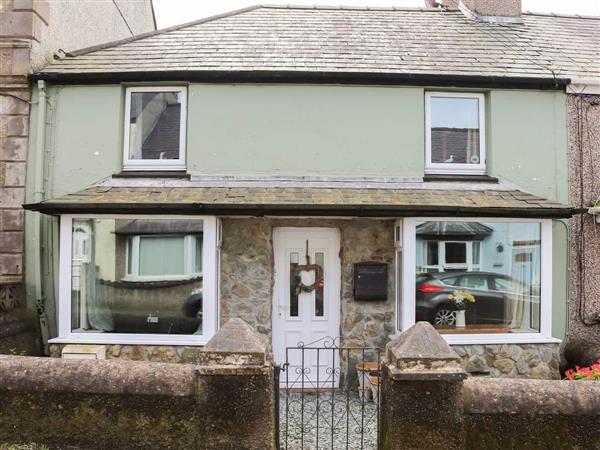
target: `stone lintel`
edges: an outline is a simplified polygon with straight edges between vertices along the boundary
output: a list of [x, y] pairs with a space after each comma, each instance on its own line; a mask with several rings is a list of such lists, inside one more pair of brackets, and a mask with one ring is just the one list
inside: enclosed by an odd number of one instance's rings
[[214, 335], [202, 350], [199, 355], [199, 363], [204, 365], [235, 366], [260, 366], [265, 364], [266, 360], [266, 348], [254, 330], [244, 321], [238, 318], [232, 318]]

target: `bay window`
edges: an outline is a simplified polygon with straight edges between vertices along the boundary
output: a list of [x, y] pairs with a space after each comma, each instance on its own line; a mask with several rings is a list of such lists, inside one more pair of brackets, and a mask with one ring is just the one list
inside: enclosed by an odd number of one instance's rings
[[217, 266], [218, 252], [216, 236], [217, 219], [213, 217], [105, 216], [65, 215], [61, 218], [60, 285], [59, 304], [59, 336], [54, 342], [182, 344], [204, 344], [216, 330], [217, 292]]
[[400, 330], [406, 329], [417, 321], [428, 321], [451, 343], [522, 342], [551, 340], [552, 220], [512, 219], [405, 218], [403, 222], [402, 286], [398, 291], [399, 302]]

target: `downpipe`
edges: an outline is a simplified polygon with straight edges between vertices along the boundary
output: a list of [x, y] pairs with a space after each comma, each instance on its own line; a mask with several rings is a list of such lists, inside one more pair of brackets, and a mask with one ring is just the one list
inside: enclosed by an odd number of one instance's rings
[[[34, 263], [34, 283], [35, 299], [42, 340], [43, 352], [47, 356], [49, 353], [48, 345], [49, 333], [49, 329], [42, 284], [41, 237], [41, 213], [35, 211], [34, 216], [34, 253], [33, 257]], [[38, 203], [44, 200], [43, 178], [44, 174], [44, 156], [46, 121], [46, 105], [47, 101], [46, 84], [44, 80], [38, 80], [38, 100], [35, 157], [34, 190], [34, 202]]]

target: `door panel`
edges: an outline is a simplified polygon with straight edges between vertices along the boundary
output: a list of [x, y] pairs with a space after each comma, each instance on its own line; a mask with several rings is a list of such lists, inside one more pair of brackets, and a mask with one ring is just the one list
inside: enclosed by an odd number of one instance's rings
[[[331, 367], [333, 356], [331, 351], [319, 352], [319, 362], [317, 366], [317, 351], [303, 351], [297, 347], [308, 346], [315, 341], [314, 347], [323, 347], [323, 338], [339, 336], [340, 294], [340, 283], [341, 271], [339, 255], [339, 232], [335, 229], [313, 228], [276, 228], [274, 233], [275, 279], [273, 306], [273, 348], [276, 364], [289, 363], [287, 376], [291, 387], [296, 387], [317, 388], [317, 378], [319, 386], [337, 384], [337, 379], [332, 380], [331, 375], [325, 372], [325, 367]], [[280, 383], [286, 384], [284, 375]], [[302, 364], [305, 369], [302, 374]]]

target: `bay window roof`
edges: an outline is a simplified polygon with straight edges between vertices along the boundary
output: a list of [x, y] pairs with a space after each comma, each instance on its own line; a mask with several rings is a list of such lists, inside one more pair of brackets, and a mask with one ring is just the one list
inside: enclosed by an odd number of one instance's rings
[[516, 189], [512, 186], [499, 183], [482, 183], [475, 186], [471, 183], [417, 182], [381, 182], [377, 183], [359, 182], [243, 182], [221, 181], [201, 182], [192, 180], [110, 179], [101, 183], [78, 192], [32, 204], [24, 205], [26, 209], [51, 214], [76, 213], [152, 213], [232, 215], [300, 215], [372, 217], [425, 215], [434, 216], [447, 216], [451, 214], [467, 217], [486, 216], [565, 218], [572, 216], [574, 208]]

